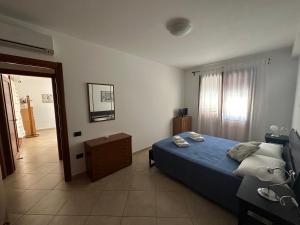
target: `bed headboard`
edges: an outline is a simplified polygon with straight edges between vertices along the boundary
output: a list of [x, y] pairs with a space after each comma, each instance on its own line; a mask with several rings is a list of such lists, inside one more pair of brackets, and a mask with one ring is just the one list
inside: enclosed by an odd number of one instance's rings
[[297, 131], [293, 129], [292, 129], [289, 135], [289, 145], [287, 146], [289, 151], [290, 151], [292, 164], [292, 169], [295, 171], [296, 175], [296, 179], [294, 183], [292, 188], [293, 188], [296, 198], [297, 202], [300, 203], [300, 137]]
[[292, 129], [289, 135], [289, 144], [288, 146], [290, 150], [292, 158], [292, 165], [297, 177], [299, 176], [300, 172], [300, 137], [297, 131], [293, 129]]

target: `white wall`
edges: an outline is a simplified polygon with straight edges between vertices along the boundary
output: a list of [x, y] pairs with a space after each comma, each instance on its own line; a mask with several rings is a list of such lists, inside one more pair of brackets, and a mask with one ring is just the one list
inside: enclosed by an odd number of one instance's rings
[[[67, 116], [69, 136], [72, 173], [73, 175], [85, 171], [85, 163], [84, 159], [76, 159], [74, 155], [83, 152], [83, 142], [86, 140], [120, 132], [125, 132], [132, 135], [133, 145], [133, 151], [137, 151], [150, 146], [156, 141], [171, 135], [171, 120], [174, 115], [174, 110], [183, 106], [183, 71], [178, 69], [108, 48], [90, 43], [38, 27], [25, 24], [19, 21], [10, 20], [9, 23], [19, 23], [41, 31], [53, 35], [55, 52], [54, 57], [37, 54], [15, 49], [0, 47], [0, 52], [8, 54], [58, 61], [63, 63], [64, 80]], [[88, 122], [88, 102], [86, 82], [115, 84], [115, 98], [116, 120], [103, 122], [91, 123]], [[73, 132], [80, 130], [82, 131], [82, 137], [73, 137]], [[6, 17], [1, 17], [0, 20], [8, 20]]]
[[[266, 73], [265, 87], [261, 90], [264, 92], [259, 95], [266, 97], [265, 98], [264, 106], [259, 109], [262, 115], [254, 125], [252, 138], [258, 140], [264, 140], [264, 134], [268, 131], [270, 124], [275, 124], [289, 128], [291, 128], [293, 111], [294, 99], [298, 67], [298, 61], [294, 58], [291, 57], [291, 48], [284, 48], [250, 56], [242, 57], [222, 62], [216, 63], [216, 65], [222, 65], [228, 63], [257, 61], [261, 59], [271, 57], [271, 64], [267, 66]], [[193, 117], [193, 129], [197, 130], [198, 119], [197, 121], [198, 108], [199, 76], [193, 76], [191, 71], [200, 70], [204, 67], [199, 66], [188, 70], [185, 73], [185, 90], [184, 97], [185, 107], [189, 108], [190, 113]]]
[[25, 76], [15, 76], [16, 80], [15, 84], [20, 98], [26, 98], [27, 95], [29, 95], [31, 100], [31, 104], [33, 107], [35, 122], [37, 130], [42, 129], [56, 128], [55, 120], [54, 103], [43, 103], [41, 94], [52, 94], [52, 83], [50, 78], [45, 78]]
[[295, 96], [294, 110], [293, 115], [293, 120], [292, 127], [295, 128], [300, 134], [300, 57], [299, 60], [298, 73], [297, 84]]

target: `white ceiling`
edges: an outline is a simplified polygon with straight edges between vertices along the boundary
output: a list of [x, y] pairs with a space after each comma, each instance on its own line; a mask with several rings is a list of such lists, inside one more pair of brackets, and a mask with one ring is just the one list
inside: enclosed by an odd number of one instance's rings
[[[89, 41], [117, 49], [129, 53], [181, 68], [186, 68], [211, 62], [286, 46], [292, 45], [296, 35], [300, 19], [300, 0], [294, 0], [53, 0], [49, 1], [43, 0], [0, 0], [0, 13], [57, 31], [61, 32]], [[165, 28], [166, 21], [174, 17], [188, 17], [192, 22], [194, 28], [188, 36], [181, 38], [171, 36]]]

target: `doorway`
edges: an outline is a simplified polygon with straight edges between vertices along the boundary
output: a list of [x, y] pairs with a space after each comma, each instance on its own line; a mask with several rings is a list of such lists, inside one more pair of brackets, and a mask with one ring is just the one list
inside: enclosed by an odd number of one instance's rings
[[[44, 156], [38, 156], [36, 152], [22, 152], [22, 148], [34, 149], [33, 145], [39, 146], [51, 139], [52, 141], [48, 142], [49, 146], [56, 145], [57, 152], [55, 152], [57, 158], [62, 161], [63, 172], [65, 181], [71, 181], [71, 174], [69, 148], [67, 127], [65, 107], [62, 67], [61, 63], [52, 62], [21, 57], [9, 55], [0, 54], [0, 105], [0, 119], [1, 123], [0, 130], [1, 141], [0, 150], [0, 162], [4, 178], [13, 173], [19, 165], [17, 160], [23, 160], [22, 157], [31, 158], [39, 158], [45, 161], [51, 160], [52, 155], [48, 152], [44, 152]], [[13, 103], [13, 91], [10, 83], [13, 77], [17, 77], [16, 75], [34, 78], [45, 79], [52, 81], [52, 97], [49, 93], [45, 93], [40, 97], [42, 101], [53, 101], [54, 121], [55, 129], [37, 131], [35, 121], [38, 118], [33, 118], [35, 122], [32, 122], [32, 118], [27, 120], [30, 122], [26, 127], [23, 122], [24, 136], [29, 135], [34, 141], [28, 141], [29, 139], [18, 138], [18, 124], [22, 115], [16, 115], [15, 105]], [[20, 103], [27, 105], [27, 116], [23, 119], [34, 117], [34, 113], [30, 103], [32, 103], [32, 99], [22, 96]], [[15, 119], [19, 116], [19, 120]], [[24, 130], [27, 129], [27, 134]], [[50, 121], [43, 121], [46, 123]]]
[[44, 175], [52, 174], [53, 183], [60, 180], [63, 174], [62, 162], [59, 158], [56, 130], [56, 126], [54, 106], [52, 84], [51, 78], [41, 77], [25, 76], [13, 74], [2, 74], [2, 79], [7, 112], [14, 158], [16, 173], [21, 174], [34, 174], [38, 173]]

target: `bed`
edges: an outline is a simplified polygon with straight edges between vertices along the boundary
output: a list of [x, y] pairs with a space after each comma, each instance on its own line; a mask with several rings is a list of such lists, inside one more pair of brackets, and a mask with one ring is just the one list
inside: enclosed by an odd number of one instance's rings
[[[189, 141], [190, 145], [188, 148], [178, 148], [173, 142], [172, 137], [159, 141], [152, 146], [152, 156], [158, 168], [168, 175], [180, 181], [205, 197], [217, 203], [223, 207], [235, 213], [238, 213], [238, 202], [236, 198], [236, 193], [243, 178], [234, 175], [232, 172], [239, 167], [239, 163], [230, 158], [227, 154], [227, 150], [240, 142], [211, 136], [203, 135], [206, 141], [202, 142], [195, 142], [188, 137], [189, 133], [185, 132], [178, 135]], [[289, 136], [289, 144], [283, 148], [283, 158], [286, 163], [286, 170], [294, 170], [296, 174], [296, 179], [295, 184], [291, 186], [294, 190], [298, 202], [300, 203], [300, 137], [296, 130], [292, 129]]]
[[180, 181], [202, 195], [216, 202], [225, 208], [235, 213], [238, 211], [238, 202], [235, 196], [242, 179], [241, 177], [236, 176], [232, 173], [240, 164], [227, 156], [227, 151], [240, 142], [211, 136], [203, 135], [206, 141], [202, 142], [196, 142], [189, 138], [189, 134], [186, 132], [179, 135], [187, 140], [191, 145], [187, 148], [178, 148], [172, 141], [172, 137], [159, 141], [152, 146], [153, 153], [153, 157], [156, 167], [158, 168], [168, 175]]

